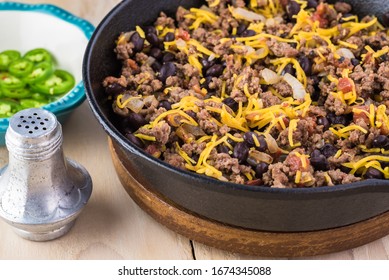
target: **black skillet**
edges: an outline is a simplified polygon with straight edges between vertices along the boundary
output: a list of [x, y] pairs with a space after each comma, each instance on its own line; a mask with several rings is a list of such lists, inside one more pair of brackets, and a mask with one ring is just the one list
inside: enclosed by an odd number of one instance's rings
[[[117, 129], [117, 120], [112, 112], [111, 103], [107, 98], [101, 85], [104, 78], [110, 75], [118, 75], [121, 67], [113, 52], [115, 40], [121, 32], [132, 30], [135, 26], [151, 24], [161, 11], [173, 16], [178, 6], [192, 7], [202, 5], [203, 1], [190, 0], [186, 1], [162, 0], [127, 0], [117, 5], [100, 23], [90, 41], [86, 51], [83, 66], [83, 77], [90, 106], [97, 119], [112, 139], [120, 157], [135, 178], [142, 184], [189, 211], [220, 222], [250, 229], [284, 232], [309, 231], [340, 227], [373, 217], [389, 210], [389, 181], [372, 179], [347, 185], [306, 189], [275, 189], [267, 187], [255, 187], [222, 182], [206, 177], [176, 169], [157, 159], [150, 156], [127, 140]], [[389, 0], [360, 1], [344, 0], [354, 5], [353, 11], [360, 15], [373, 14], [380, 17], [382, 13], [389, 10]]]

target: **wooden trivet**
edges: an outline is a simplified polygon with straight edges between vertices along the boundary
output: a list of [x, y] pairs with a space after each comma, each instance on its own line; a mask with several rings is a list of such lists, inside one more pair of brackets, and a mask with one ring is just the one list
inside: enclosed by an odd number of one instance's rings
[[136, 181], [120, 160], [110, 139], [109, 144], [115, 168], [121, 182], [125, 189], [134, 201], [145, 211], [157, 221], [170, 229], [191, 239], [215, 248], [242, 254], [276, 258], [285, 257], [301, 257], [319, 255], [341, 251], [357, 247], [376, 240], [389, 234], [389, 211], [373, 218], [350, 225], [331, 229], [317, 231], [285, 233], [254, 230], [237, 227], [220, 223], [192, 213], [158, 194], [146, 188]]

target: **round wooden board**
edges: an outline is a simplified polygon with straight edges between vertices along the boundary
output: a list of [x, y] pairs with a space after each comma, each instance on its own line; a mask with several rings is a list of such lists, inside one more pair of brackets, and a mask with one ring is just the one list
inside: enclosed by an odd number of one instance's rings
[[318, 231], [285, 233], [260, 231], [236, 227], [213, 221], [190, 212], [156, 193], [146, 188], [136, 181], [120, 160], [110, 139], [109, 141], [110, 149], [116, 171], [123, 186], [134, 201], [145, 211], [156, 220], [170, 229], [191, 239], [209, 246], [236, 253], [266, 257], [299, 257], [319, 255], [341, 251], [357, 247], [373, 241], [389, 234], [389, 211], [368, 220], [342, 227]]

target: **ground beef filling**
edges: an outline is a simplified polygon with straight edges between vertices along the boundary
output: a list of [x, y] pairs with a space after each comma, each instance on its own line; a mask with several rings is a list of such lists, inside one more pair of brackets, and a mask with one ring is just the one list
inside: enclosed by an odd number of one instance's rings
[[137, 26], [135, 30], [122, 33], [116, 41], [115, 53], [122, 66], [120, 75], [107, 77], [103, 82], [108, 99], [113, 101], [113, 110], [120, 118], [119, 130], [132, 142], [150, 154], [178, 168], [226, 181], [250, 185], [263, 185], [278, 188], [317, 187], [351, 183], [364, 179], [389, 179], [389, 173], [389, 42], [388, 29], [374, 17], [359, 18], [351, 13], [353, 7], [341, 1], [331, 5], [322, 0], [296, 1], [291, 0], [247, 1], [207, 0], [205, 5], [199, 8], [179, 8], [174, 19], [162, 12], [152, 26]]

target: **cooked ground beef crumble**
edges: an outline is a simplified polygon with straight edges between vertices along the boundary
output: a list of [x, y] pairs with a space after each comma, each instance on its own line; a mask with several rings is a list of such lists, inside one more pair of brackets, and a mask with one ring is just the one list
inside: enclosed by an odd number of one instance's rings
[[265, 185], [278, 188], [316, 187], [350, 183], [369, 178], [389, 179], [389, 58], [389, 31], [371, 15], [361, 19], [351, 13], [353, 8], [343, 1], [332, 5], [320, 0], [235, 0], [207, 0], [207, 4], [199, 8], [179, 8], [174, 19], [161, 12], [153, 26], [137, 26], [136, 30], [122, 33], [117, 40], [115, 51], [122, 64], [120, 77], [107, 77], [103, 83], [107, 94], [113, 101], [113, 111], [122, 117], [121, 130], [127, 138], [150, 154], [178, 168], [189, 170], [221, 180], [250, 185]]

